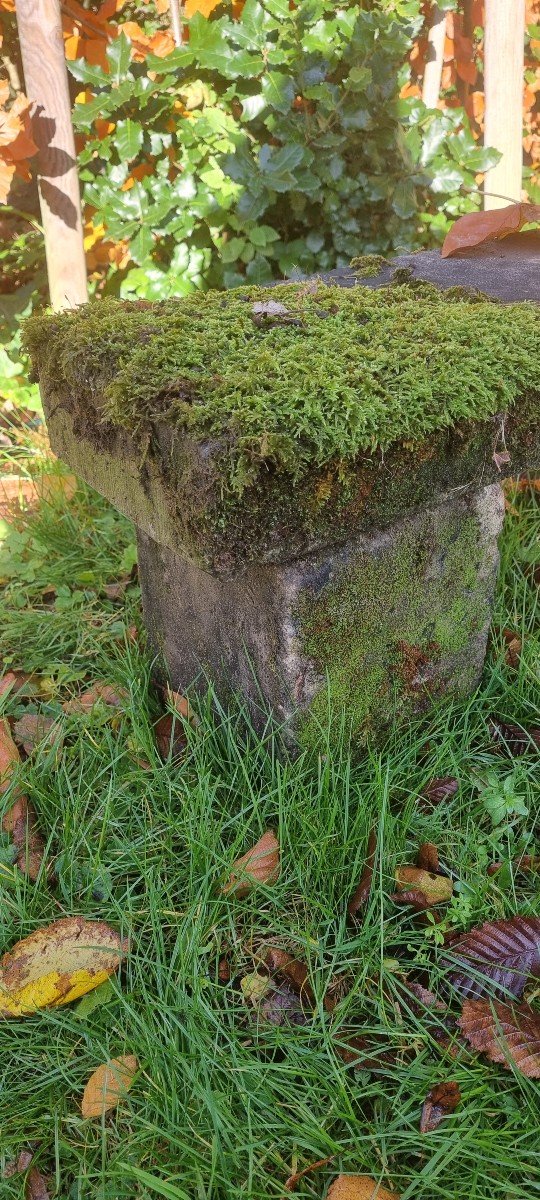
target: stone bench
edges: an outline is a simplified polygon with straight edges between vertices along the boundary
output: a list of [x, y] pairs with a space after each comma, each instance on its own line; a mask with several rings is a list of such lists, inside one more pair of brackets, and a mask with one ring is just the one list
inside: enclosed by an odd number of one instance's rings
[[[223, 700], [234, 689], [247, 698], [256, 722], [270, 706], [292, 743], [318, 743], [331, 705], [333, 730], [343, 721], [357, 743], [395, 718], [418, 713], [444, 693], [462, 697], [474, 688], [482, 670], [498, 562], [497, 539], [504, 516], [500, 476], [540, 465], [539, 392], [540, 330], [536, 303], [505, 303], [540, 299], [539, 242], [522, 235], [467, 258], [444, 260], [434, 250], [388, 263], [359, 260], [358, 268], [292, 284], [195, 295], [159, 305], [102, 300], [75, 312], [33, 316], [25, 333], [40, 384], [53, 450], [134, 522], [137, 530], [144, 613], [151, 649], [164, 659], [174, 687], [205, 686], [209, 676]], [[462, 285], [482, 287], [493, 299], [460, 291]]]

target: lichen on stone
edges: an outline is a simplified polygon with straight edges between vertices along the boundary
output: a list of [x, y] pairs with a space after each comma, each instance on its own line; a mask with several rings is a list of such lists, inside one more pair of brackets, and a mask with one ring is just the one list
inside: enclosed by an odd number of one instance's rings
[[222, 443], [222, 488], [237, 496], [269, 470], [286, 475], [295, 482], [341, 462], [344, 470], [362, 454], [370, 456], [395, 444], [417, 443], [464, 420], [481, 421], [512, 406], [518, 397], [538, 388], [536, 367], [540, 357], [540, 325], [537, 305], [525, 303], [502, 306], [487, 299], [451, 295], [423, 283], [421, 296], [404, 284], [378, 290], [359, 287], [345, 289], [311, 281], [268, 288], [243, 288], [223, 293], [211, 292], [151, 305], [102, 299], [73, 312], [32, 316], [26, 324], [25, 340], [42, 386], [50, 401], [88, 412], [95, 422], [126, 429], [144, 444], [159, 421], [202, 441], [218, 437]]

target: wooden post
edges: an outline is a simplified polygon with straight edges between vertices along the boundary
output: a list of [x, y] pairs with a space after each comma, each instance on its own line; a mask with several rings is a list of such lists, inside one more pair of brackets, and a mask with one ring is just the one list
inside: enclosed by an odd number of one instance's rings
[[182, 12], [183, 6], [179, 0], [169, 0], [169, 5], [171, 24], [171, 30], [177, 47], [182, 45], [183, 41], [183, 27]]
[[57, 310], [85, 303], [88, 298], [79, 187], [69, 91], [62, 30], [60, 0], [16, 0], [16, 12], [25, 83], [26, 94], [33, 103], [32, 133], [39, 150], [37, 159], [38, 181], [51, 304]]
[[524, 44], [525, 26], [525, 0], [486, 0], [485, 9], [484, 53], [485, 120], [484, 144], [499, 150], [503, 156], [498, 164], [487, 173], [484, 185], [484, 208], [489, 209], [504, 207], [509, 203], [521, 201], [522, 187], [523, 145]]
[[436, 108], [439, 97], [443, 65], [446, 28], [446, 13], [440, 9], [438, 5], [434, 4], [431, 12], [430, 25], [428, 32], [428, 45], [423, 77], [422, 99], [428, 108]]

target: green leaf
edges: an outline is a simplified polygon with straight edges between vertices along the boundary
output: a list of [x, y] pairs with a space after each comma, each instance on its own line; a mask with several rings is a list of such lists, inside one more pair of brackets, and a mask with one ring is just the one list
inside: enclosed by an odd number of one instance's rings
[[122, 82], [130, 67], [131, 61], [131, 43], [123, 32], [119, 36], [113, 39], [107, 51], [107, 58], [110, 67], [109, 76], [109, 81], [118, 84]]
[[406, 220], [415, 214], [417, 206], [416, 197], [416, 191], [412, 181], [407, 178], [398, 182], [394, 190], [392, 198], [392, 207], [399, 217]]
[[74, 1015], [80, 1019], [85, 1019], [97, 1008], [109, 1002], [116, 997], [115, 990], [110, 980], [107, 979], [93, 991], [86, 994], [73, 1009]]
[[114, 139], [121, 159], [129, 162], [133, 160], [143, 147], [144, 134], [142, 126], [129, 118], [128, 119], [117, 122]]
[[82, 58], [66, 62], [70, 73], [77, 81], [84, 83], [93, 87], [102, 87], [106, 85], [109, 78], [108, 74], [99, 66], [88, 63], [83, 57]]
[[295, 89], [293, 81], [291, 77], [282, 72], [276, 71], [269, 71], [263, 76], [262, 85], [262, 94], [268, 106], [273, 108], [282, 113], [287, 113], [290, 109], [295, 96]]

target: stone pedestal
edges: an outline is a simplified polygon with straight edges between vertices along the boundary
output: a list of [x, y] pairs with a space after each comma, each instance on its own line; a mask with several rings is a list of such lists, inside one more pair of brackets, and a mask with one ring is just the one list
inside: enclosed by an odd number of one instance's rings
[[[121, 345], [121, 323], [127, 313], [138, 342], [148, 349], [148, 373], [157, 372], [152, 344], [160, 338], [160, 312], [170, 321], [171, 304], [139, 317], [135, 307], [95, 303], [89, 327], [85, 313], [38, 318], [27, 335], [42, 390], [53, 450], [136, 523], [145, 621], [153, 653], [165, 663], [174, 688], [205, 687], [209, 678], [225, 703], [230, 692], [243, 692], [257, 724], [271, 708], [291, 744], [320, 744], [321, 729], [344, 727], [358, 745], [396, 719], [420, 712], [443, 695], [465, 696], [477, 685], [483, 665], [498, 562], [497, 540], [503, 517], [501, 470], [514, 474], [540, 463], [537, 362], [531, 361], [529, 386], [523, 364], [540, 339], [535, 312], [488, 308], [489, 337], [480, 320], [478, 370], [494, 367], [493, 328], [526, 329], [527, 357], [516, 343], [521, 383], [516, 395], [513, 353], [506, 350], [492, 377], [504, 395], [513, 390], [513, 403], [474, 415], [457, 419], [438, 421], [437, 397], [429, 394], [430, 349], [408, 337], [426, 381], [429, 434], [406, 437], [407, 408], [399, 435], [385, 446], [366, 449], [315, 459], [297, 471], [285, 421], [279, 439], [260, 428], [256, 450], [226, 414], [224, 431], [198, 429], [197, 368], [182, 373], [181, 354], [169, 339], [170, 382], [156, 386], [154, 410], [130, 430], [121, 410], [112, 417], [106, 396], [114, 393], [115, 372], [129, 373], [131, 347]], [[523, 299], [523, 280], [534, 301], [540, 299], [539, 242], [483, 250], [476, 265], [471, 259], [442, 261], [436, 251], [404, 258], [371, 275], [337, 271], [327, 281], [350, 288], [393, 287], [394, 325], [399, 334], [401, 308], [409, 312], [403, 278], [427, 279], [441, 287], [475, 283], [502, 300]], [[247, 370], [253, 329], [274, 346], [293, 335], [313, 337], [313, 321], [341, 320], [336, 295], [323, 281], [301, 283], [295, 291], [228, 293], [209, 302], [211, 316], [221, 306], [245, 333]], [[111, 361], [101, 363], [92, 335], [118, 311]], [[467, 377], [475, 394], [475, 317], [487, 307], [481, 303], [465, 325]], [[358, 343], [369, 364], [372, 351], [358, 317]], [[462, 390], [459, 341], [449, 366]], [[203, 300], [178, 301], [182, 322], [194, 308]], [[295, 433], [291, 431], [304, 458], [307, 434]], [[207, 386], [220, 385], [215, 366]], [[309, 321], [303, 318], [303, 303], [311, 305]], [[396, 381], [388, 379], [388, 395], [395, 394]], [[376, 395], [382, 426], [386, 413]], [[452, 294], [447, 303], [469, 303]], [[379, 352], [376, 323], [373, 353]]]

